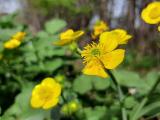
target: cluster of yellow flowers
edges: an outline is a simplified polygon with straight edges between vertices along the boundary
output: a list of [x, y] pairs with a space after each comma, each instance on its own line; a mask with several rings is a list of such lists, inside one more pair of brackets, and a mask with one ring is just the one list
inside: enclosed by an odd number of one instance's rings
[[4, 43], [4, 48], [9, 49], [13, 49], [18, 47], [18, 45], [19, 47], [23, 39], [26, 34], [25, 32], [18, 32], [14, 35], [13, 35], [11, 39]]
[[[118, 49], [119, 45], [126, 44], [128, 43], [128, 40], [132, 38], [132, 36], [128, 34], [126, 30], [122, 29], [115, 29], [110, 31], [106, 31], [109, 29], [107, 25], [104, 21], [99, 21], [94, 25], [93, 29], [92, 38], [94, 39], [99, 37], [99, 39], [98, 43], [94, 42], [93, 42], [85, 47], [84, 46], [84, 50], [80, 51], [82, 57], [84, 61], [85, 66], [83, 70], [81, 71], [85, 74], [90, 75], [94, 75], [99, 76], [105, 78], [109, 76], [106, 71], [108, 69], [113, 69], [117, 67], [123, 60], [124, 58], [125, 50], [119, 48]], [[49, 77], [44, 79], [41, 83], [35, 86], [32, 92], [31, 101], [31, 106], [34, 108], [39, 108], [48, 109], [55, 106], [58, 103], [60, 94], [61, 94], [61, 84], [57, 83], [55, 79]], [[154, 2], [150, 4], [142, 11], [142, 18], [146, 23], [153, 24], [160, 24], [160, 2]], [[54, 45], [58, 45], [60, 46], [67, 45], [73, 43], [80, 37], [85, 33], [81, 30], [77, 31], [73, 31], [71, 28], [60, 34], [59, 41], [55, 42], [54, 41]], [[23, 38], [25, 34], [24, 32], [20, 32], [13, 36], [11, 40], [5, 43], [5, 48], [12, 49], [20, 45], [20, 42]], [[62, 112], [64, 112], [68, 111], [68, 106], [71, 108], [72, 112], [76, 111], [78, 108], [77, 103], [73, 102], [72, 102], [68, 104], [67, 104], [62, 107]], [[160, 25], [158, 28], [160, 32]]]
[[142, 19], [147, 23], [150, 24], [159, 24], [158, 31], [160, 31], [160, 2], [158, 1], [156, 1], [151, 3], [145, 8], [144, 8], [141, 14]]

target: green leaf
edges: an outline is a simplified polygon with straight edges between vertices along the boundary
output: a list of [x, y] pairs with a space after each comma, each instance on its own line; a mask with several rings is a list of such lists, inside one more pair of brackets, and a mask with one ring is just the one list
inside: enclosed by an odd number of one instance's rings
[[84, 112], [86, 117], [86, 120], [104, 120], [105, 119], [105, 115], [107, 111], [106, 107], [102, 106], [103, 107], [99, 106], [96, 106], [94, 109], [90, 108], [84, 108]]
[[91, 77], [93, 78], [93, 85], [96, 90], [103, 90], [107, 89], [110, 85], [110, 79], [103, 78], [97, 77], [93, 76], [95, 77]]
[[136, 99], [134, 97], [130, 96], [124, 99], [124, 106], [129, 109], [134, 107], [137, 103]]
[[36, 57], [35, 53], [31, 52], [28, 52], [24, 53], [24, 59], [26, 63], [30, 64], [32, 62], [36, 62], [37, 61], [37, 57]]
[[42, 59], [42, 60], [49, 57], [51, 58], [53, 56], [64, 56], [65, 54], [65, 48], [61, 48], [57, 47], [52, 44], [52, 39], [53, 39], [57, 36], [52, 37], [54, 38], [50, 37], [47, 37], [38, 39], [33, 41], [33, 45], [35, 49], [35, 50], [37, 53], [40, 59]]
[[54, 59], [51, 61], [47, 61], [44, 63], [45, 71], [53, 72], [54, 71], [58, 68], [63, 65], [63, 63], [62, 59]]
[[37, 37], [41, 38], [45, 38], [49, 37], [48, 33], [45, 31], [41, 31], [37, 33]]
[[64, 20], [58, 19], [53, 19], [45, 23], [45, 29], [48, 33], [53, 34], [55, 34], [61, 30], [66, 26], [66, 22]]
[[73, 90], [77, 92], [77, 93], [84, 94], [92, 89], [92, 81], [90, 77], [91, 76], [80, 75], [82, 76], [77, 77], [74, 81], [73, 86]]
[[143, 82], [140, 78], [138, 74], [136, 72], [121, 70], [118, 70], [114, 71], [114, 74], [120, 85], [122, 85], [128, 87], [137, 87], [141, 86], [141, 85]]
[[139, 116], [148, 115], [152, 116], [157, 114], [160, 113], [160, 102], [158, 101], [153, 103], [152, 103], [143, 108], [140, 113]]
[[160, 76], [159, 72], [153, 71], [152, 71], [148, 73], [144, 79], [145, 79], [145, 83], [147, 87], [146, 91], [149, 91], [157, 80], [158, 80], [159, 74]]
[[10, 39], [15, 33], [19, 31], [20, 30], [14, 29], [0, 29], [0, 34], [1, 32], [0, 38], [2, 41], [6, 41]]
[[131, 88], [136, 88], [136, 90], [137, 90], [139, 94], [143, 95], [147, 93], [146, 89], [148, 88], [148, 85], [146, 84], [144, 79], [140, 78], [139, 74], [135, 72], [123, 70], [117, 70], [113, 72], [115, 73], [114, 74], [116, 78], [120, 85]]
[[136, 105], [135, 106], [132, 111], [131, 111], [129, 115], [130, 115], [130, 120], [138, 120], [138, 119], [140, 116], [139, 115], [142, 109], [148, 100], [147, 96], [146, 98], [145, 96], [142, 101]]

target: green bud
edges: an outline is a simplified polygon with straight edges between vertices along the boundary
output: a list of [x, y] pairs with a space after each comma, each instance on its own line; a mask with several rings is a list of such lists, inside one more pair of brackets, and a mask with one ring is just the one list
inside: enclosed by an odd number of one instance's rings
[[65, 77], [64, 75], [59, 75], [61, 74], [58, 75], [55, 77], [56, 81], [60, 83], [63, 82], [63, 81]]
[[79, 106], [78, 102], [74, 101], [71, 101], [68, 106], [69, 106], [69, 110], [72, 112], [76, 112], [79, 108]]

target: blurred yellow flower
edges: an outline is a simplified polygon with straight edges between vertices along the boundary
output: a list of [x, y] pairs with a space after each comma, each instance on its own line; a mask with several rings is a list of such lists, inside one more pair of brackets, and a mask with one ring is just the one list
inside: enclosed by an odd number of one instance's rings
[[25, 32], [18, 32], [14, 35], [13, 35], [11, 39], [4, 43], [4, 48], [9, 49], [13, 49], [18, 47], [19, 46], [20, 46], [22, 40], [26, 34]]
[[[93, 43], [89, 45], [87, 45], [81, 53], [82, 58], [83, 57], [85, 65], [84, 69], [81, 71], [85, 74], [90, 75], [94, 75], [99, 76], [104, 78], [108, 77], [108, 75], [105, 70], [105, 68], [108, 69], [113, 69], [115, 68], [123, 61], [124, 57], [125, 50], [121, 49], [117, 49], [115, 48], [119, 45], [118, 44], [117, 40], [113, 39], [108, 39], [107, 42], [103, 43], [100, 42], [99, 44]], [[100, 40], [101, 42], [101, 37]]]
[[160, 32], [160, 24], [158, 27], [158, 31]]
[[34, 108], [39, 108], [48, 109], [55, 106], [59, 101], [59, 97], [61, 93], [61, 85], [54, 80], [53, 78], [48, 77], [46, 78], [39, 84], [35, 86], [32, 92], [31, 100], [30, 103], [31, 101], [31, 106]]
[[100, 42], [103, 43], [108, 42], [108, 40], [112, 41], [110, 40], [115, 40], [119, 43], [117, 44], [127, 44], [128, 40], [132, 38], [132, 36], [126, 33], [128, 32], [122, 29], [115, 29], [115, 30], [104, 32], [100, 35]]
[[25, 32], [17, 32], [16, 34], [11, 37], [14, 39], [16, 39], [20, 41], [23, 39], [26, 34]]
[[95, 39], [103, 32], [109, 29], [108, 25], [103, 21], [99, 21], [95, 23], [93, 27], [93, 31], [92, 38]]
[[12, 39], [4, 43], [4, 48], [9, 49], [13, 49], [18, 47], [21, 43], [21, 42], [16, 39]]
[[160, 2], [156, 1], [151, 3], [150, 3], [147, 7], [142, 10], [141, 16], [144, 21], [149, 24], [155, 24], [160, 23]]
[[80, 30], [78, 31], [74, 31], [71, 29], [70, 29], [66, 30], [66, 31], [61, 33], [60, 36], [60, 40], [54, 43], [56, 45], [60, 45], [61, 46], [72, 43], [72, 42], [76, 40], [85, 33], [83, 32], [85, 31]]

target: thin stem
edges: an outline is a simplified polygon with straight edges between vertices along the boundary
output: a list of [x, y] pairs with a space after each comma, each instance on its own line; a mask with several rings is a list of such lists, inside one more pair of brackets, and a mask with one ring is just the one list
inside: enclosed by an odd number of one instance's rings
[[160, 82], [160, 76], [158, 79], [152, 87], [148, 94], [147, 95], [148, 98], [150, 94], [151, 95], [157, 87]]
[[80, 56], [82, 51], [81, 49], [77, 47], [77, 52]]
[[[118, 90], [119, 100], [121, 104], [124, 97], [122, 90], [115, 77], [110, 70], [107, 70], [107, 72], [113, 81], [114, 84]], [[122, 106], [121, 110], [122, 114], [122, 118], [123, 120], [127, 120], [127, 116], [126, 109]]]

